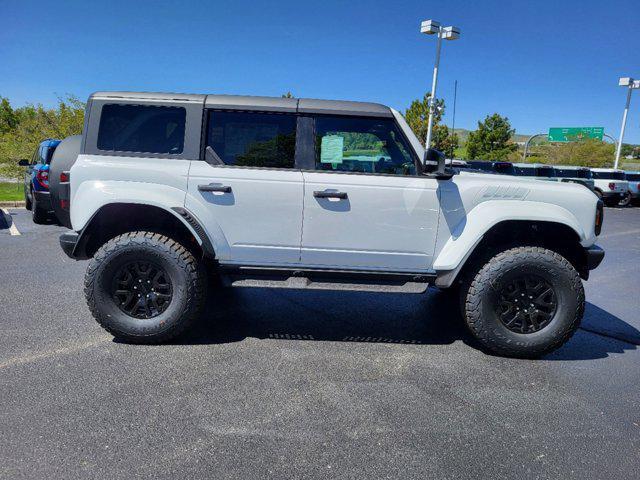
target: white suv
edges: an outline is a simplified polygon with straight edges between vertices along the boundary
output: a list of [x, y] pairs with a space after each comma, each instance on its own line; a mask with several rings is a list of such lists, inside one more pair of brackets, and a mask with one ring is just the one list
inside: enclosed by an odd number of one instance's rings
[[205, 294], [207, 273], [221, 277], [226, 285], [390, 291], [421, 293], [431, 284], [460, 291], [464, 322], [484, 347], [500, 354], [525, 357], [539, 356], [561, 346], [579, 326], [585, 302], [582, 282], [603, 258], [604, 252], [594, 244], [602, 224], [602, 205], [594, 194], [582, 186], [481, 174], [461, 176], [446, 170], [444, 156], [432, 150], [425, 152], [400, 113], [388, 107], [370, 103], [242, 96], [101, 92], [89, 97], [84, 134], [64, 141], [52, 163], [52, 195], [57, 214], [72, 231], [61, 236], [62, 249], [74, 259], [90, 259], [84, 290], [93, 315], [104, 328], [123, 340], [141, 343], [163, 342], [180, 333], [198, 316]]
[[594, 188], [596, 193], [604, 202], [608, 206], [615, 206], [621, 202], [628, 203], [629, 191], [629, 186], [623, 170], [618, 170], [606, 168], [591, 168], [594, 181]]

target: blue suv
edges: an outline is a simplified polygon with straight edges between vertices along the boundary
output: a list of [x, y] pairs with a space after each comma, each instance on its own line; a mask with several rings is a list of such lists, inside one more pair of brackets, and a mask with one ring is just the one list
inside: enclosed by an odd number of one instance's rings
[[32, 211], [33, 221], [36, 223], [42, 223], [46, 221], [52, 211], [52, 207], [49, 190], [49, 166], [55, 150], [62, 141], [57, 139], [46, 139], [40, 143], [32, 156], [31, 160], [22, 159], [17, 164], [27, 167], [24, 178], [24, 190], [26, 207]]

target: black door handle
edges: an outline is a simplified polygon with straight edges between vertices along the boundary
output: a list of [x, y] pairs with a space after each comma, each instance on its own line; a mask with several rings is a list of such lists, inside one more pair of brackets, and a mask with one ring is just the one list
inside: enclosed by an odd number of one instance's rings
[[337, 199], [344, 200], [348, 198], [348, 196], [346, 192], [342, 192], [328, 191], [324, 190], [326, 191], [315, 191], [313, 192], [313, 196], [317, 198], [333, 198]]
[[232, 190], [230, 186], [221, 185], [217, 184], [205, 184], [201, 185], [198, 185], [198, 190], [204, 192], [216, 192], [231, 193]]

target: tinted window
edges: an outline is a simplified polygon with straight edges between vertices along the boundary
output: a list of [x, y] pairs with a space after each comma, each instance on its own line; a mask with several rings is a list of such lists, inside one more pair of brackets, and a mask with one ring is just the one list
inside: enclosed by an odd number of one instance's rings
[[228, 112], [214, 111], [209, 113], [209, 118], [207, 138], [207, 145], [211, 147], [224, 163], [228, 165], [280, 168], [294, 168], [296, 116], [288, 114], [278, 114], [239, 112]]
[[590, 171], [585, 169], [567, 169], [555, 168], [555, 176], [563, 178], [590, 178]]
[[45, 162], [48, 166], [50, 164], [54, 153], [56, 149], [56, 146], [51, 146], [53, 147], [48, 147], [46, 150], [46, 155]]
[[415, 175], [415, 165], [408, 146], [395, 123], [390, 119], [372, 119], [341, 117], [317, 117], [316, 122], [316, 169], [321, 170], [341, 171], [403, 175]]
[[100, 122], [97, 145], [98, 149], [105, 151], [119, 151], [143, 153], [168, 154], [182, 154], [184, 144], [186, 112], [184, 108], [177, 107], [129, 105], [111, 104], [103, 106]]
[[640, 174], [635, 173], [633, 174], [627, 173], [626, 175], [626, 179], [632, 181], [640, 181]]
[[593, 174], [593, 178], [598, 179], [620, 180], [624, 180], [625, 176], [624, 172], [601, 172], [593, 171], [592, 174]]
[[513, 168], [514, 170], [514, 174], [520, 176], [535, 176], [536, 174], [535, 168], [533, 167], [514, 166]]
[[493, 163], [493, 168], [496, 173], [510, 175], [516, 175], [516, 173], [512, 164], [508, 162], [495, 162], [497, 163]]
[[554, 176], [554, 169], [551, 167], [539, 167], [536, 172], [536, 176], [541, 177], [546, 177], [550, 178]]

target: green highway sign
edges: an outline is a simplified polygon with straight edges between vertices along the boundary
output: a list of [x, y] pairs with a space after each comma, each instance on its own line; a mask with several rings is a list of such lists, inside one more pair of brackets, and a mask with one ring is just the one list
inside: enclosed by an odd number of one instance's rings
[[567, 142], [578, 141], [586, 139], [596, 139], [603, 140], [604, 128], [602, 127], [568, 127], [566, 128], [549, 128], [548, 139], [551, 142]]

